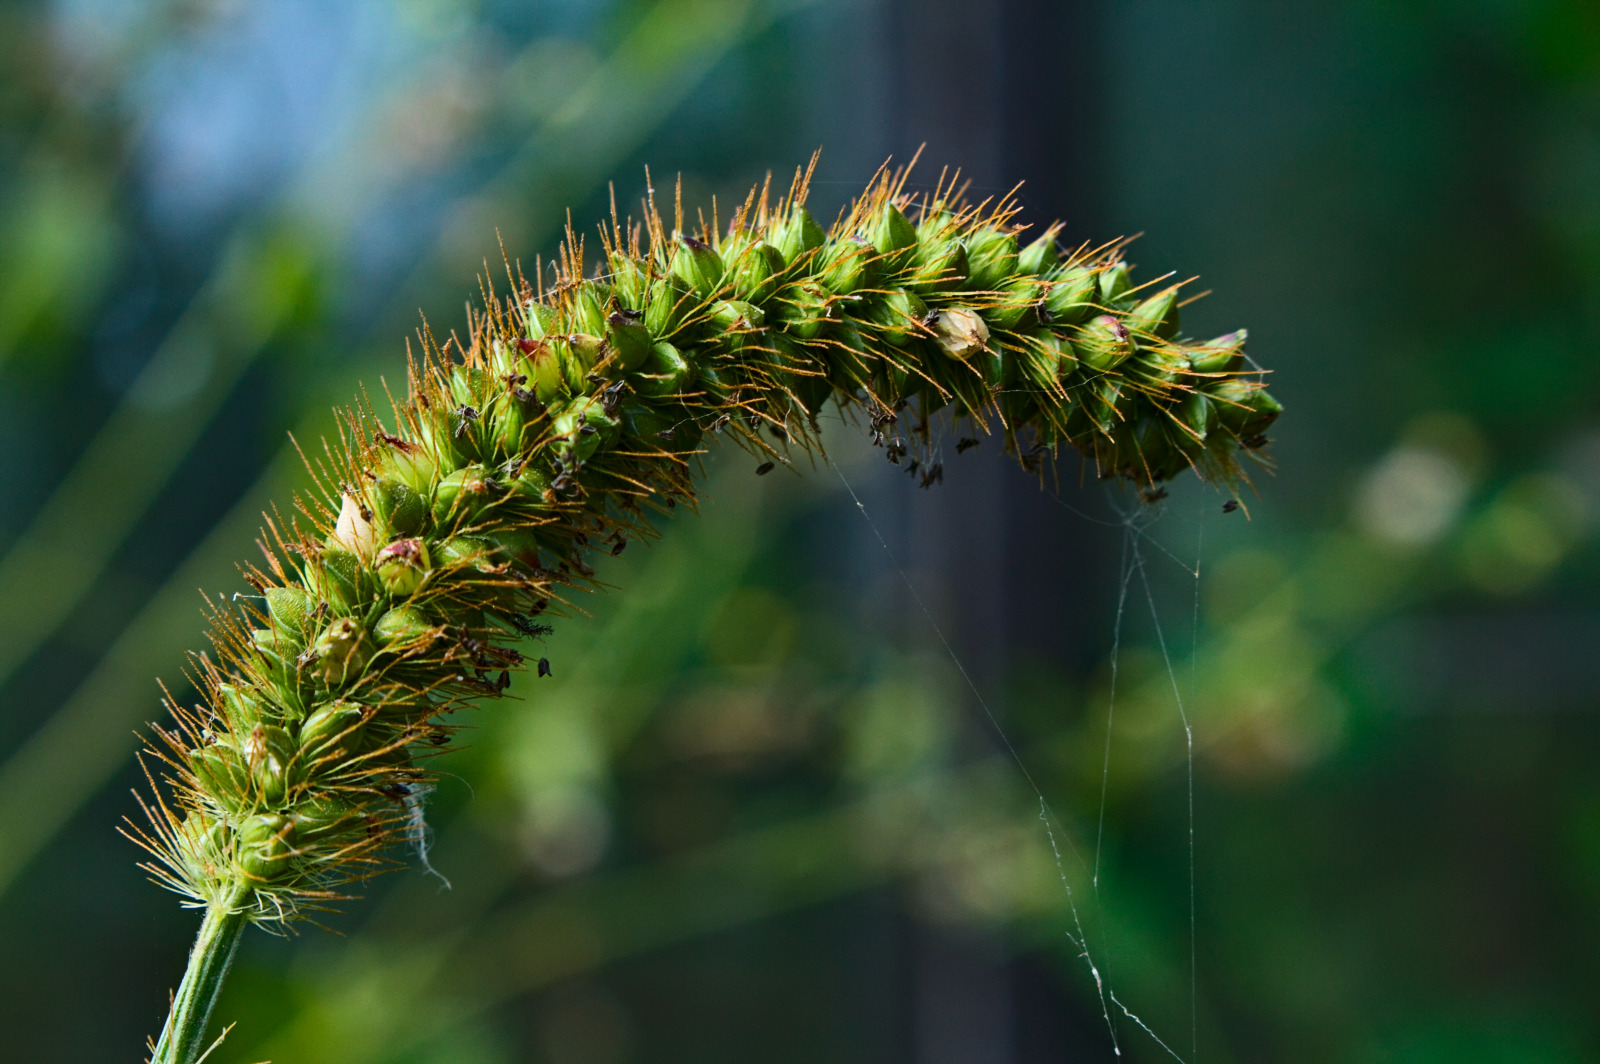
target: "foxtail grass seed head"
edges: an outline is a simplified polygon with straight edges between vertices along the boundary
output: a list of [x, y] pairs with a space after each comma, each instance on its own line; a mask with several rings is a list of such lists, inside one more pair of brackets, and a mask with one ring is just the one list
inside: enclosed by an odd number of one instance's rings
[[906, 171], [885, 172], [825, 231], [805, 208], [807, 174], [778, 202], [752, 191], [728, 232], [672, 232], [649, 206], [642, 222], [602, 227], [600, 266], [586, 267], [582, 242], [568, 240], [554, 272], [472, 312], [469, 343], [437, 345], [427, 331], [409, 369], [409, 396], [383, 416], [365, 405], [348, 411], [311, 494], [265, 527], [263, 561], [245, 573], [262, 598], [212, 614], [214, 654], [194, 658], [195, 704], [171, 704], [172, 723], [156, 727], [147, 760], [160, 773], [149, 826], [135, 829], [157, 880], [198, 904], [229, 906], [255, 924], [279, 925], [340, 900], [344, 886], [381, 870], [412, 831], [429, 778], [425, 759], [449, 743], [448, 718], [465, 704], [501, 695], [524, 658], [514, 645], [597, 583], [593, 559], [653, 534], [652, 516], [694, 501], [693, 460], [719, 435], [752, 452], [765, 470], [819, 447], [817, 415], [827, 401], [864, 412], [892, 460], [919, 458], [925, 487], [940, 479], [946, 434], [972, 440], [995, 429], [1029, 472], [1065, 450], [1080, 452], [1101, 477], [1125, 479], [1144, 490], [1187, 469], [1236, 491], [1245, 483], [1240, 454], [1256, 459], [1280, 407], [1243, 358], [1244, 330], [1198, 344], [1179, 335], [1180, 285], [1143, 293], [1134, 283], [1124, 243], [1063, 249], [1053, 228], [1023, 244], [1012, 201], [969, 206], [950, 182], [927, 194], [906, 192]]

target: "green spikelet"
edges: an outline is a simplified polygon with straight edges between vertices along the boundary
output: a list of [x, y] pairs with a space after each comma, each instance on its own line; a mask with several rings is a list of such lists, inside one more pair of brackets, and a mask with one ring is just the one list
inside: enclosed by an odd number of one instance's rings
[[904, 192], [907, 173], [883, 171], [829, 232], [804, 209], [808, 170], [778, 203], [753, 190], [724, 234], [669, 231], [650, 202], [643, 221], [602, 228], [602, 268], [587, 274], [580, 244], [568, 236], [551, 285], [522, 282], [509, 300], [487, 293], [465, 350], [424, 340], [409, 373], [409, 397], [386, 423], [365, 406], [349, 412], [313, 496], [299, 500], [295, 518], [268, 523], [265, 563], [248, 571], [263, 606], [214, 612], [213, 656], [195, 659], [199, 704], [170, 706], [174, 723], [154, 730], [166, 791], [151, 804], [152, 827], [134, 831], [154, 856], [147, 869], [228, 926], [285, 923], [339, 900], [342, 887], [384, 868], [386, 850], [406, 838], [429, 780], [425, 758], [448, 741], [447, 718], [465, 703], [498, 696], [522, 659], [514, 644], [593, 581], [592, 557], [653, 534], [650, 516], [695, 499], [690, 459], [718, 434], [777, 464], [819, 448], [817, 414], [827, 400], [864, 409], [893, 461], [913, 452], [931, 465], [957, 418], [999, 432], [1030, 472], [1065, 449], [1144, 489], [1188, 469], [1237, 491], [1240, 449], [1257, 452], [1280, 407], [1243, 363], [1244, 331], [1201, 344], [1178, 336], [1178, 288], [1145, 293], [1135, 286], [1120, 243], [1063, 252], [1051, 230], [1020, 247], [1013, 203], [968, 207], [949, 183], [918, 199]]

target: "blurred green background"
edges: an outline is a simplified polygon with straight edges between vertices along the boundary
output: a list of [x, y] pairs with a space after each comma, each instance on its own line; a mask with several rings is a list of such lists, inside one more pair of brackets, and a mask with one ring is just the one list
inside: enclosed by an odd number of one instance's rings
[[1245, 324], [1287, 410], [1248, 519], [1189, 482], [1156, 507], [1072, 475], [1045, 493], [987, 444], [947, 464], [944, 486], [923, 493], [844, 424], [825, 430], [837, 468], [757, 480], [742, 453], [709, 456], [706, 503], [603, 571], [619, 588], [545, 641], [556, 674], [476, 713], [433, 798], [431, 863], [378, 880], [325, 931], [248, 939], [219, 1014], [239, 1024], [217, 1062], [915, 1061], [953, 1064], [1115, 1059], [1200, 1061], [1554, 1062], [1600, 1060], [1600, 716], [1600, 369], [1600, 9], [1590, 0], [1070, 2], [1039, 0], [544, 0], [532, 3], [57, 0], [0, 6], [0, 1010], [7, 1060], [128, 1061], [159, 1023], [197, 920], [144, 880], [114, 824], [135, 812], [134, 735], [202, 639], [199, 590], [236, 591], [262, 509], [302, 480], [286, 434], [314, 441], [361, 383], [397, 382], [419, 309], [441, 331], [460, 328], [483, 263], [551, 253], [566, 211], [588, 232], [614, 183], [623, 207], [681, 171], [688, 204], [724, 203], [824, 146], [812, 204], [829, 218], [884, 159], [927, 143], [921, 180], [960, 165], [981, 197], [1023, 186], [1026, 220], [1065, 218], [1071, 241], [1144, 231], [1133, 256], [1147, 276], [1175, 269], [1216, 291], [1184, 323], [1202, 337]]

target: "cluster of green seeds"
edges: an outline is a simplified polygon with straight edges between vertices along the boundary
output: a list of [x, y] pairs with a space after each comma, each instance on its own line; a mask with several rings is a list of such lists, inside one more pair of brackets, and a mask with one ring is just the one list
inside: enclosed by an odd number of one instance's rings
[[994, 428], [1030, 472], [1067, 444], [1104, 476], [1124, 477], [1147, 491], [1186, 468], [1237, 489], [1240, 451], [1258, 452], [1279, 409], [1244, 356], [1244, 331], [1198, 343], [1179, 337], [1180, 284], [1135, 285], [1119, 244], [1062, 252], [1055, 227], [1022, 246], [1009, 201], [968, 207], [951, 183], [917, 197], [905, 192], [905, 172], [883, 172], [829, 231], [804, 208], [808, 172], [774, 205], [766, 188], [750, 193], [725, 230], [715, 218], [686, 233], [679, 203], [671, 233], [650, 201], [643, 221], [602, 228], [599, 267], [585, 271], [583, 244], [569, 233], [550, 285], [521, 282], [509, 300], [486, 291], [466, 344], [425, 335], [389, 424], [365, 404], [348, 413], [339, 441], [316, 466], [321, 492], [267, 523], [264, 565], [246, 571], [260, 598], [213, 613], [215, 655], [195, 658], [199, 704], [171, 706], [175, 724], [155, 729], [167, 787], [151, 801], [151, 828], [138, 830], [158, 879], [196, 902], [246, 913], [258, 924], [286, 920], [339, 898], [339, 888], [382, 867], [386, 847], [416, 831], [428, 756], [450, 741], [449, 715], [465, 703], [502, 693], [523, 656], [514, 646], [548, 631], [541, 618], [569, 605], [572, 592], [596, 586], [592, 559], [651, 533], [651, 518], [693, 498], [692, 465], [710, 437], [728, 435], [763, 459], [759, 473], [819, 449], [817, 416], [827, 401], [864, 412], [885, 454], [933, 483], [941, 477], [944, 442], [966, 418], [973, 438]]

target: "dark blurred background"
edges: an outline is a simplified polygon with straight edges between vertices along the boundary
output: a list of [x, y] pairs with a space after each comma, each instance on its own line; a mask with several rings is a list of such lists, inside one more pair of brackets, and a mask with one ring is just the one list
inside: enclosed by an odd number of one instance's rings
[[378, 880], [323, 931], [248, 938], [219, 1014], [239, 1026], [212, 1060], [302, 1062], [900, 1061], [943, 1064], [1115, 1059], [1234, 1061], [1554, 1062], [1600, 1060], [1600, 716], [1600, 408], [1600, 9], [1590, 0], [1067, 2], [1029, 0], [616, 0], [519, 3], [61, 0], [0, 6], [0, 1007], [7, 1060], [128, 1061], [160, 1021], [198, 919], [138, 873], [115, 823], [135, 812], [135, 734], [202, 639], [199, 590], [236, 591], [262, 509], [302, 483], [288, 434], [313, 442], [358, 387], [401, 382], [404, 343], [421, 319], [458, 330], [484, 264], [551, 253], [567, 208], [581, 231], [605, 214], [610, 181], [624, 208], [681, 172], [688, 204], [726, 203], [824, 147], [812, 206], [829, 218], [885, 159], [925, 147], [918, 184], [959, 165], [980, 198], [1022, 186], [1026, 221], [1064, 218], [1071, 242], [1143, 232], [1133, 254], [1145, 276], [1177, 270], [1216, 292], [1185, 315], [1200, 337], [1245, 325], [1287, 411], [1246, 516], [1191, 482], [1154, 507], [1075, 475], [1043, 492], [988, 443], [948, 463], [943, 486], [923, 492], [844, 423], [825, 429], [836, 467], [757, 480], [742, 453], [708, 456], [705, 505], [604, 570], [619, 588], [546, 640], [555, 673], [476, 713], [433, 798], [431, 863]]

